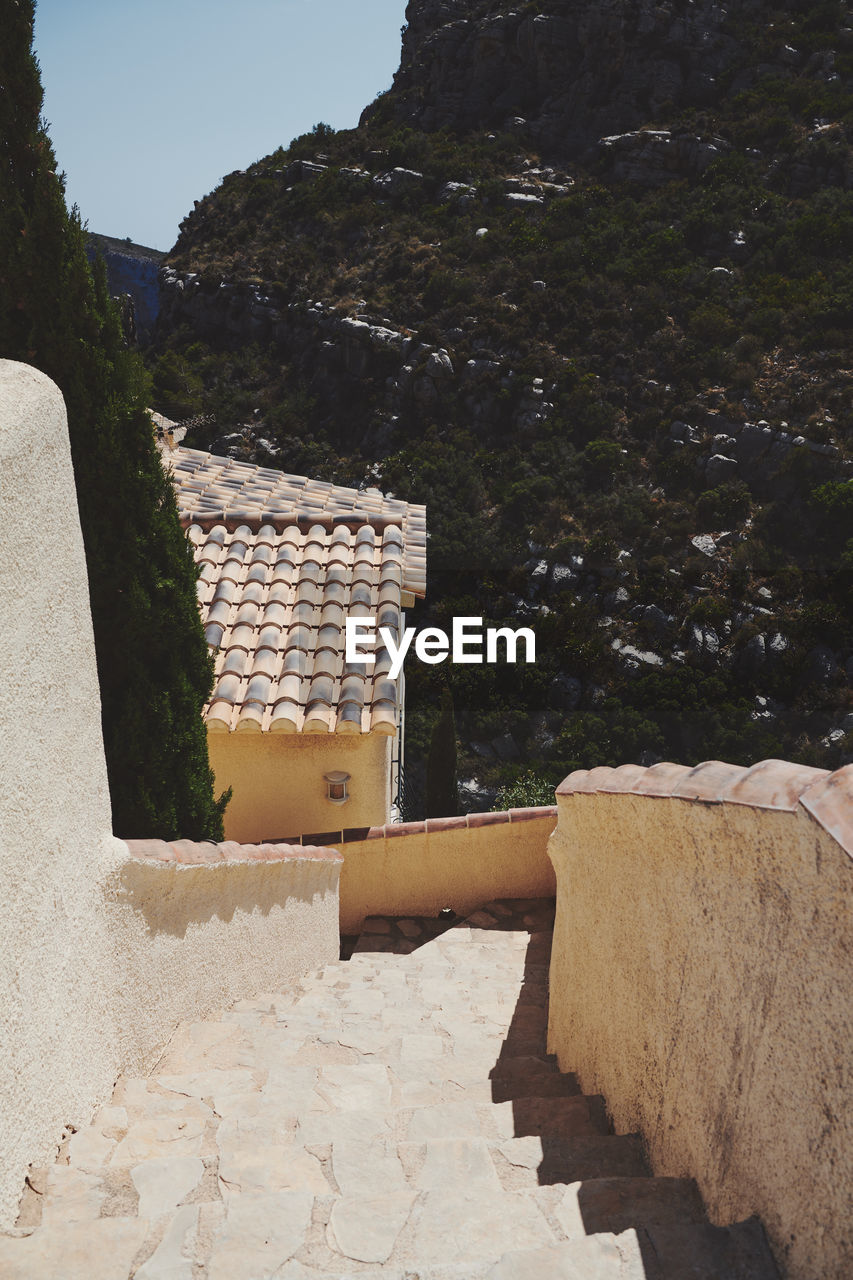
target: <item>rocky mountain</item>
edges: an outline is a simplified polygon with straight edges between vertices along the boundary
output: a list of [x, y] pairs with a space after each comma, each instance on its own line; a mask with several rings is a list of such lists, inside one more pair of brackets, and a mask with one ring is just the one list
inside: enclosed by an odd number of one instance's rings
[[[720, 97], [720, 78], [737, 66], [741, 49], [726, 8], [712, 0], [689, 2], [556, 0], [512, 5], [491, 0], [415, 0], [407, 6], [400, 67], [393, 85], [396, 115], [407, 124], [430, 131], [445, 127], [510, 129], [553, 156], [579, 158], [606, 135], [635, 128], [676, 109], [708, 106]], [[756, 2], [737, 5], [742, 16], [760, 20], [768, 6]], [[734, 92], [750, 83], [749, 73], [734, 81]]]
[[426, 615], [441, 621], [458, 612], [537, 626], [537, 668], [412, 669], [410, 739], [414, 752], [426, 746], [440, 682], [450, 676], [467, 755], [470, 803], [527, 769], [553, 779], [575, 764], [783, 754], [833, 765], [853, 754], [853, 602], [853, 507], [850, 338], [853, 325], [853, 21], [843, 4], [738, 5], [562, 0], [525, 4], [425, 0], [409, 4], [399, 74], [351, 132], [317, 128], [224, 182], [190, 212], [161, 276], [161, 313], [150, 357], [158, 409], [172, 418], [195, 418], [194, 443], [269, 465], [392, 490], [429, 505], [431, 578]]

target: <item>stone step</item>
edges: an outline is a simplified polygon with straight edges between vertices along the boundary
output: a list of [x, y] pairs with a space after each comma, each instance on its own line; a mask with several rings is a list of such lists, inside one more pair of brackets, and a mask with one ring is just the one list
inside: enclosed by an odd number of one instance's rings
[[493, 1149], [493, 1158], [505, 1189], [520, 1189], [533, 1185], [567, 1184], [592, 1179], [615, 1178], [640, 1178], [649, 1176], [642, 1141], [639, 1134], [579, 1136], [571, 1139], [541, 1138], [532, 1136], [509, 1139]]
[[555, 1098], [524, 1097], [504, 1105], [511, 1106], [516, 1137], [535, 1136], [567, 1139], [579, 1136], [595, 1134], [607, 1134], [609, 1129], [604, 1100], [600, 1095], [578, 1095], [569, 1097]]
[[647, 1227], [637, 1233], [648, 1280], [740, 1280], [779, 1280], [779, 1272], [771, 1252], [760, 1219], [753, 1218], [727, 1226], [673, 1224], [669, 1226]]
[[514, 1101], [523, 1098], [559, 1098], [580, 1095], [580, 1088], [574, 1076], [557, 1074], [534, 1073], [527, 1077], [523, 1075], [508, 1077], [500, 1076], [491, 1078], [493, 1100], [497, 1102]]
[[500, 1058], [490, 1072], [494, 1101], [499, 1102], [525, 1097], [560, 1097], [580, 1094], [581, 1090], [577, 1079], [573, 1074], [560, 1072], [556, 1063], [541, 1055], [528, 1054], [510, 1058]]
[[532, 1034], [528, 1033], [524, 1034], [518, 1033], [510, 1037], [506, 1037], [502, 1043], [498, 1059], [501, 1064], [510, 1062], [520, 1057], [534, 1057], [557, 1064], [556, 1055], [546, 1053], [546, 1037], [540, 1033]]
[[[620, 1233], [632, 1228], [669, 1227], [707, 1223], [704, 1206], [694, 1181], [690, 1179], [645, 1176], [641, 1177], [609, 1177], [585, 1180], [572, 1185], [576, 1192], [577, 1220], [573, 1225], [579, 1233], [615, 1232]], [[575, 1234], [566, 1226], [567, 1235]]]
[[565, 1076], [569, 1079], [570, 1073], [561, 1073], [557, 1062], [556, 1055], [542, 1054], [517, 1055], [507, 1058], [501, 1055], [490, 1073], [490, 1079], [507, 1079], [521, 1078], [533, 1074], [539, 1076]]
[[620, 1233], [603, 1232], [542, 1248], [511, 1251], [486, 1273], [486, 1280], [779, 1280], [779, 1274], [759, 1221], [755, 1218], [727, 1227], [696, 1225], [635, 1230], [630, 1228]]

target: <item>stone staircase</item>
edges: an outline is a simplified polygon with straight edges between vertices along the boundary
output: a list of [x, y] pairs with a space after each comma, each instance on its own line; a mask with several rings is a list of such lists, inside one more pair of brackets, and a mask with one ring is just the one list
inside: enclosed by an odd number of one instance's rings
[[650, 1177], [638, 1136], [610, 1133], [603, 1098], [586, 1096], [545, 1051], [552, 901], [497, 901], [438, 935], [436, 922], [369, 920], [352, 956], [300, 982], [299, 989], [242, 1002], [219, 1018], [182, 1026], [148, 1079], [124, 1079], [89, 1128], [69, 1136], [54, 1167], [33, 1175], [16, 1238], [0, 1237], [0, 1277], [6, 1280], [322, 1280], [768, 1280], [778, 1275], [756, 1219], [722, 1229], [709, 1225], [695, 1185], [687, 1179]]

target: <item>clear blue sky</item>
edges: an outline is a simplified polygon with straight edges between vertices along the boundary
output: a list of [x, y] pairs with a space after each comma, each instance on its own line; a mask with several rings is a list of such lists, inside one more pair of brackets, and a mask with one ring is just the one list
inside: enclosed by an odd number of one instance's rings
[[322, 120], [338, 129], [356, 125], [361, 109], [390, 84], [399, 59], [405, 0], [37, 0], [35, 44], [45, 92], [44, 113], [60, 167], [66, 173], [68, 202], [77, 204], [90, 230], [169, 250], [177, 236], [178, 224], [196, 200], [212, 190], [226, 173], [247, 166]]

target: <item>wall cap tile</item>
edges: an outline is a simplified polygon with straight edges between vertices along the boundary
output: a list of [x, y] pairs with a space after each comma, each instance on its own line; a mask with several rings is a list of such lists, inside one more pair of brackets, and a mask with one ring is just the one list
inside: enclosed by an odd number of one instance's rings
[[602, 792], [623, 792], [632, 790], [634, 785], [642, 779], [647, 773], [646, 767], [634, 764], [626, 764], [611, 770], [611, 777], [600, 785], [598, 790]]
[[178, 868], [188, 868], [194, 866], [224, 866], [250, 862], [324, 862], [343, 863], [343, 857], [337, 850], [321, 846], [272, 844], [242, 845], [232, 842], [215, 843], [209, 842], [142, 840], [127, 840], [126, 844], [133, 860], [148, 863], [168, 864]]
[[801, 795], [800, 803], [849, 856], [853, 857], [853, 765], [847, 765], [819, 781]]
[[829, 835], [853, 858], [853, 763], [833, 772], [782, 760], [768, 759], [747, 767], [716, 761], [706, 761], [692, 768], [665, 761], [646, 769], [633, 765], [576, 771], [563, 780], [556, 792], [558, 798], [579, 794], [631, 794], [655, 798], [668, 798], [705, 803], [730, 803], [770, 811], [793, 813], [802, 805]]
[[754, 765], [741, 777], [724, 790], [722, 797], [726, 802], [750, 805], [789, 812], [795, 811], [803, 793], [830, 775], [829, 771], [769, 758]]
[[456, 816], [430, 818], [425, 820], [425, 829], [428, 834], [437, 834], [448, 830], [467, 829], [467, 815], [458, 815]]
[[425, 822], [422, 821], [418, 822], [414, 822], [395, 824], [386, 824], [383, 829], [386, 838], [393, 838], [408, 835], [421, 835], [425, 833], [426, 827]]
[[694, 768], [673, 788], [672, 795], [676, 797], [703, 801], [707, 803], [716, 803], [720, 802], [723, 791], [741, 779], [746, 772], [745, 767], [714, 760], [701, 763]]
[[488, 812], [472, 813], [467, 816], [467, 825], [469, 829], [477, 829], [483, 827], [502, 824], [510, 821], [508, 812], [503, 811], [486, 811]]
[[630, 789], [634, 793], [648, 796], [667, 797], [671, 796], [673, 789], [690, 771], [690, 767], [669, 762], [661, 762], [648, 768], [642, 777], [638, 779]]
[[542, 806], [540, 807], [534, 807], [511, 809], [509, 812], [509, 820], [513, 823], [525, 822], [535, 820], [541, 818], [556, 818], [558, 814], [558, 810], [556, 806]]

